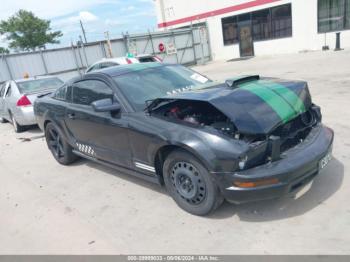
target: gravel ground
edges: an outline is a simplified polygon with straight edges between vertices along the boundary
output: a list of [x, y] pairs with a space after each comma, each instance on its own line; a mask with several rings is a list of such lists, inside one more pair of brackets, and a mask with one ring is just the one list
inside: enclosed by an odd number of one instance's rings
[[[335, 130], [334, 159], [315, 180], [310, 191], [297, 200], [289, 198], [234, 206], [226, 203], [209, 217], [197, 217], [180, 210], [163, 188], [117, 172], [111, 169], [83, 160], [68, 167], [58, 165], [49, 152], [40, 131], [35, 128], [21, 134], [15, 134], [10, 124], [0, 124], [0, 254], [185, 254], [350, 254], [350, 208], [348, 204], [350, 197], [349, 159], [350, 145], [350, 112], [349, 108], [350, 94], [350, 50], [336, 52], [330, 51], [255, 58], [243, 61], [230, 62], [218, 61], [194, 68], [212, 78], [220, 80], [241, 74], [256, 74], [293, 79], [308, 80], [314, 102], [322, 107], [324, 122]], [[27, 142], [20, 138], [31, 138]]]

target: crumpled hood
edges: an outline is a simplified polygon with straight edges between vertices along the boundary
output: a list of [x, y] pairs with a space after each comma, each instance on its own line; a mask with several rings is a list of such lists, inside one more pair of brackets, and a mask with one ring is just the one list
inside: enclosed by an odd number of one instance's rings
[[247, 134], [268, 134], [278, 126], [291, 120], [308, 109], [312, 103], [307, 83], [302, 81], [291, 81], [267, 78], [263, 78], [259, 80], [250, 81], [239, 84], [234, 88], [229, 87], [225, 84], [214, 85], [208, 88], [183, 92], [166, 96], [165, 98], [156, 99], [156, 101], [163, 100], [183, 99], [188, 100], [205, 101], [211, 104], [227, 116], [235, 125], [239, 132]]

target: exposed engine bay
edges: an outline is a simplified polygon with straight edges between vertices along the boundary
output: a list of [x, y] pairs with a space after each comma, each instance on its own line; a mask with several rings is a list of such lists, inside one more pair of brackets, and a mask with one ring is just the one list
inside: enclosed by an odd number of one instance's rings
[[243, 134], [239, 133], [233, 122], [224, 114], [209, 103], [204, 101], [182, 100], [175, 100], [152, 110], [152, 114], [174, 121], [180, 121], [194, 125], [205, 126], [209, 126], [214, 128], [224, 134], [234, 138], [243, 140], [250, 143], [265, 139], [270, 135], [278, 136], [286, 140], [291, 139], [302, 139], [308, 134], [308, 129], [318, 123], [321, 119], [321, 115], [319, 107], [315, 106], [312, 107], [307, 111], [301, 114], [294, 119], [284, 124], [279, 126], [269, 135], [253, 134]]
[[320, 108], [314, 104], [305, 112], [300, 114], [289, 122], [279, 125], [270, 134], [248, 134], [240, 133], [233, 122], [224, 114], [211, 104], [205, 101], [183, 100], [179, 100], [171, 100], [164, 104], [159, 105], [152, 109], [152, 114], [169, 121], [197, 126], [204, 126], [213, 128], [219, 132], [231, 138], [246, 142], [251, 148], [252, 155], [247, 165], [254, 166], [279, 159], [281, 153], [295, 146], [303, 141], [314, 127], [321, 121], [321, 115]]
[[234, 137], [237, 132], [236, 128], [232, 121], [221, 112], [209, 103], [203, 101], [181, 100], [175, 100], [155, 110], [153, 110], [153, 114], [160, 116], [160, 117], [175, 121], [181, 121], [189, 124], [203, 126], [209, 126], [214, 128], [227, 135]]

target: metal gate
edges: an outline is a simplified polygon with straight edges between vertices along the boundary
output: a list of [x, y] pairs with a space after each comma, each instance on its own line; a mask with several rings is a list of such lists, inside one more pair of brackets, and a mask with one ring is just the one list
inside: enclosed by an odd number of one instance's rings
[[[73, 45], [68, 47], [32, 52], [5, 55], [1, 55], [0, 60], [0, 83], [10, 79], [17, 79], [22, 78], [26, 73], [31, 76], [48, 75], [56, 75], [65, 80], [75, 76], [83, 74], [88, 66], [103, 58], [108, 57], [108, 48], [107, 41], [98, 41], [93, 43]], [[117, 57], [124, 56], [128, 53], [139, 54], [151, 54], [159, 56], [166, 63], [177, 63], [186, 65], [203, 64], [211, 59], [211, 54], [207, 27], [205, 25], [183, 29], [160, 32], [149, 32], [141, 34], [123, 35], [123, 37], [111, 40], [111, 49], [113, 57]]]

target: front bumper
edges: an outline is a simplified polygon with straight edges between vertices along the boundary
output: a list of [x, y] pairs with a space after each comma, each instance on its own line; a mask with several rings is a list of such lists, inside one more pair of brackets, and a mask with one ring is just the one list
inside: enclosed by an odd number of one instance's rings
[[[288, 195], [294, 195], [313, 179], [319, 172], [319, 161], [329, 153], [332, 149], [334, 133], [331, 129], [322, 125], [319, 125], [313, 129], [305, 140], [295, 147], [283, 153], [280, 160], [252, 168], [247, 170], [230, 173], [214, 173], [217, 182], [226, 200], [237, 204], [246, 202], [270, 199], [279, 198]], [[277, 184], [270, 185], [251, 188], [243, 188], [234, 186], [234, 182], [259, 182], [269, 180], [278, 180]]]

